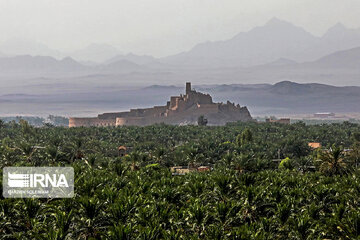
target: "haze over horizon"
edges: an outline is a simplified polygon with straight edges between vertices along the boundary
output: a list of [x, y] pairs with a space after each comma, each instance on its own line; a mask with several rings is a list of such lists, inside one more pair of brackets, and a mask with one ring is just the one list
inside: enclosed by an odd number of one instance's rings
[[85, 48], [94, 44], [103, 44], [110, 50], [110, 45], [118, 49], [119, 53], [133, 53], [141, 55], [152, 55], [156, 57], [162, 57], [175, 54], [189, 50], [199, 43], [203, 42], [225, 40], [231, 38], [240, 32], [246, 32], [257, 26], [261, 26], [270, 19], [274, 17], [290, 22], [297, 26], [301, 27], [315, 36], [321, 36], [331, 27], [340, 22], [348, 28], [359, 29], [360, 15], [360, 2], [355, 0], [341, 1], [337, 0], [329, 1], [325, 0], [313, 1], [288, 1], [284, 0], [246, 1], [229, 0], [223, 1], [173, 1], [159, 0], [149, 1], [143, 0], [134, 2], [129, 0], [121, 1], [108, 0], [104, 1], [72, 1], [68, 0], [53, 2], [43, 0], [29, 1], [14, 0], [12, 1], [0, 0], [0, 31], [4, 33], [0, 37], [0, 45], [8, 46], [9, 42], [36, 42], [41, 56], [41, 50], [47, 47], [52, 50], [54, 55], [61, 53], [67, 55]]
[[[169, 85], [181, 86], [189, 81], [198, 86], [212, 86], [205, 89], [223, 101], [229, 99], [241, 104], [250, 106], [255, 113], [301, 113], [318, 111], [357, 112], [360, 92], [360, 1], [318, 0], [289, 1], [281, 0], [251, 1], [224, 0], [171, 1], [160, 0], [118, 1], [111, 0], [101, 1], [56, 1], [36, 0], [25, 2], [0, 0], [0, 59], [0, 114], [63, 114], [90, 115], [100, 112], [162, 104], [169, 96]], [[138, 99], [144, 88], [153, 85], [168, 87], [151, 89], [148, 96]], [[178, 94], [178, 89], [174, 89], [173, 94]], [[287, 99], [284, 106], [284, 94]]]

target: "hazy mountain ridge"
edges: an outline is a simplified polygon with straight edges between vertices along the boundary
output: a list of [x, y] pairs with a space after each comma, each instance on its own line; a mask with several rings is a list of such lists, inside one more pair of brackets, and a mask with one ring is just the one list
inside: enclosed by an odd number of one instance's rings
[[228, 83], [268, 83], [286, 80], [301, 82], [310, 82], [314, 81], [338, 85], [340, 80], [342, 85], [359, 85], [358, 80], [360, 76], [360, 47], [334, 53], [311, 62], [299, 63], [292, 60], [283, 58], [267, 64], [246, 68], [237, 67], [229, 68], [222, 67], [212, 68], [190, 68], [153, 62], [145, 65], [140, 65], [124, 59], [105, 64], [91, 66], [82, 64], [71, 58], [65, 58], [61, 60], [57, 60], [51, 57], [36, 57], [28, 56], [6, 57], [0, 58], [0, 81], [6, 81], [10, 86], [9, 78], [20, 83], [24, 78], [31, 82], [36, 78], [41, 82], [43, 77], [57, 78], [60, 83], [67, 80], [61, 78], [65, 74], [70, 77], [76, 77], [72, 82], [79, 82], [78, 77], [82, 76], [81, 82], [85, 84], [96, 76], [102, 75], [98, 80], [105, 79], [108, 84], [126, 83], [139, 85], [158, 84], [177, 84], [184, 81], [191, 81], [204, 84], [212, 84], [221, 82]]
[[251, 66], [269, 63], [281, 58], [287, 58], [298, 62], [311, 61], [340, 50], [343, 50], [360, 46], [360, 30], [350, 29], [346, 28], [342, 25], [338, 24], [331, 28], [321, 37], [317, 37], [305, 31], [303, 28], [295, 26], [291, 23], [274, 18], [263, 26], [257, 27], [247, 32], [243, 32], [226, 41], [209, 42], [201, 43], [197, 45], [189, 51], [164, 58], [162, 61], [170, 63], [191, 66]]
[[294, 82], [284, 81], [271, 85], [263, 85], [262, 87], [252, 88], [247, 87], [246, 85], [238, 86], [238, 90], [234, 91], [217, 91], [216, 88], [208, 91], [216, 98], [222, 100], [227, 97], [231, 100], [247, 106], [256, 113], [264, 114], [269, 113], [274, 113], [290, 114], [299, 113], [332, 112], [344, 113], [347, 112], [355, 112], [360, 111], [360, 107], [358, 103], [360, 100], [360, 87], [340, 87], [329, 85], [313, 83], [301, 84]]
[[[272, 83], [287, 80], [301, 83], [308, 82], [319, 82], [336, 85], [358, 85], [360, 76], [360, 47], [333, 52], [328, 55], [303, 62], [295, 58], [297, 54], [318, 54], [324, 51], [320, 44], [324, 39], [335, 48], [339, 48], [360, 42], [359, 34], [360, 30], [348, 29], [341, 24], [337, 24], [321, 37], [316, 37], [308, 33], [303, 29], [281, 20], [273, 19], [263, 26], [255, 28], [247, 33], [239, 33], [228, 41], [212, 42], [201, 44], [194, 48], [194, 52], [187, 52], [174, 56], [173, 63], [172, 58], [158, 59], [151, 56], [142, 56], [131, 54], [123, 55], [113, 51], [111, 46], [105, 45], [110, 50], [108, 56], [116, 54], [104, 63], [86, 62], [81, 62], [68, 57], [60, 60], [52, 57], [42, 56], [30, 56], [0, 57], [0, 82], [5, 83], [8, 91], [17, 92], [13, 85], [19, 87], [37, 84], [44, 87], [46, 83], [50, 89], [49, 83], [69, 84], [68, 89], [82, 84], [86, 85], [103, 84], [110, 88], [119, 84], [130, 86], [145, 86], [153, 84], [176, 84], [180, 82], [189, 81], [200, 84], [233, 83]], [[241, 67], [240, 62], [251, 58], [255, 64], [260, 57], [262, 63], [254, 66]], [[94, 49], [101, 49], [104, 45], [94, 45]], [[183, 65], [180, 61], [185, 61], [187, 65]], [[188, 59], [189, 55], [196, 57]], [[284, 33], [287, 38], [282, 38]]]
[[52, 72], [73, 71], [79, 71], [86, 70], [87, 68], [69, 57], [67, 57], [61, 60], [58, 60], [54, 58], [46, 56], [35, 56], [23, 55], [25, 56], [6, 57], [0, 58], [0, 69], [1, 73], [12, 72], [29, 72], [27, 71], [40, 73], [43, 72]]
[[340, 51], [331, 54], [323, 57], [311, 63], [313, 66], [324, 67], [348, 68], [360, 68], [360, 47], [356, 47], [358, 48], [353, 48], [348, 50]]
[[132, 62], [139, 65], [145, 65], [157, 62], [156, 58], [152, 57], [154, 56], [143, 55], [141, 56], [130, 53], [129, 54], [123, 55], [116, 55], [116, 56], [109, 59], [102, 64], [108, 64], [119, 61], [124, 60]]
[[22, 55], [41, 56], [48, 56], [59, 59], [65, 57], [65, 54], [64, 54], [60, 51], [51, 48], [42, 43], [37, 42], [35, 41], [20, 39], [8, 39], [10, 40], [4, 42], [0, 44], [0, 52], [1, 52], [5, 55], [11, 57]]
[[23, 55], [25, 56], [5, 57], [0, 57], [0, 74], [7, 74], [12, 73], [21, 74], [21, 73], [25, 74], [30, 72], [38, 76], [45, 76], [52, 75], [57, 76], [55, 75], [62, 72], [71, 73], [78, 73], [86, 75], [100, 73], [98, 74], [105, 73], [110, 74], [135, 71], [144, 70], [146, 68], [139, 65], [129, 61], [125, 60], [114, 61], [114, 62], [108, 64], [96, 65], [91, 66], [80, 63], [70, 57], [68, 57], [58, 60], [52, 57], [44, 56], [37, 56]]
[[[337, 51], [353, 48], [358, 47], [360, 42], [360, 29], [352, 29], [346, 28], [343, 24], [339, 23], [337, 23], [337, 24], [330, 28], [321, 38], [321, 44], [323, 45], [323, 49], [324, 48], [330, 47], [325, 45], [332, 45], [331, 50], [332, 48], [334, 52]], [[317, 46], [320, 47], [322, 46]]]
[[247, 32], [240, 32], [230, 39], [222, 41], [209, 41], [197, 44], [191, 50], [163, 58], [158, 59], [147, 55], [122, 54], [116, 47], [108, 44], [92, 44], [82, 49], [70, 52], [63, 53], [57, 50], [52, 49], [43, 44], [34, 41], [11, 39], [4, 43], [0, 44], [0, 52], [8, 56], [24, 55], [39, 56], [51, 56], [58, 59], [68, 56], [80, 62], [89, 63], [85, 65], [101, 64], [106, 64], [121, 60], [127, 60], [135, 63], [139, 65], [156, 64], [164, 63], [162, 64], [180, 65], [190, 67], [237, 67], [244, 66], [246, 67], [265, 64], [281, 59], [290, 59], [297, 62], [315, 61], [314, 60], [338, 51], [360, 47], [360, 29], [350, 29], [339, 23], [329, 28], [327, 32], [319, 37], [314, 36], [302, 28], [286, 21], [273, 18], [265, 24], [254, 28]]
[[111, 74], [124, 72], [141, 71], [145, 70], [145, 68], [144, 67], [130, 61], [126, 60], [119, 60], [106, 64], [101, 65], [96, 67], [100, 72], [105, 73], [109, 73]]

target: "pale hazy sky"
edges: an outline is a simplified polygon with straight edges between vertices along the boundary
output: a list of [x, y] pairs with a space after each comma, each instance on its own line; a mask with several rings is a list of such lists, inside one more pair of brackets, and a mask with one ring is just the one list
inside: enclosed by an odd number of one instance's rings
[[43, 43], [51, 47], [62, 51], [82, 48], [92, 43], [105, 43], [112, 44], [124, 52], [132, 52], [140, 54], [151, 54], [157, 56], [163, 56], [190, 49], [197, 43], [209, 40], [221, 40], [230, 38], [239, 32], [248, 30], [258, 25], [262, 25], [274, 16], [303, 27], [315, 35], [319, 35], [338, 22], [342, 22], [346, 26], [352, 28], [360, 28], [360, 0], [0, 0], [0, 43], [12, 38], [23, 39], [29, 39]]

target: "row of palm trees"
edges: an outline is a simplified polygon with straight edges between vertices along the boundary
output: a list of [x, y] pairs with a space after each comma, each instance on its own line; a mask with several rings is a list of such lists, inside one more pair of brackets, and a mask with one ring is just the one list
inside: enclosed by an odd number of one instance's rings
[[[360, 126], [348, 123], [328, 125], [308, 126], [300, 123], [292, 125], [240, 123], [219, 127], [208, 127], [155, 125], [147, 127], [101, 128], [34, 128], [24, 122], [18, 124], [3, 124], [0, 128], [0, 163], [1, 169], [5, 166], [73, 166], [75, 170], [75, 197], [71, 199], [0, 199], [0, 239], [285, 239], [357, 239], [360, 233], [359, 208], [360, 191], [357, 166], [359, 155], [359, 138]], [[203, 173], [193, 173], [183, 176], [171, 176], [168, 165], [211, 164], [215, 171]], [[117, 156], [118, 145], [126, 145], [134, 150], [122, 159]], [[310, 141], [320, 141], [325, 148], [313, 152], [306, 144]], [[271, 160], [281, 157], [290, 159], [283, 169], [278, 170], [278, 163]], [[343, 151], [344, 147], [353, 151]]]
[[357, 171], [349, 175], [326, 176], [319, 173], [303, 173], [284, 171], [264, 171], [256, 173], [240, 173], [222, 167], [208, 173], [194, 173], [174, 178], [166, 168], [157, 169], [143, 168], [138, 171], [131, 171], [128, 166], [113, 162], [107, 169], [94, 169], [84, 163], [74, 163], [76, 179], [75, 199], [0, 199], [0, 239], [200, 239], [281, 239], [285, 238], [296, 239], [355, 239], [360, 236], [359, 207], [360, 201], [359, 172]]

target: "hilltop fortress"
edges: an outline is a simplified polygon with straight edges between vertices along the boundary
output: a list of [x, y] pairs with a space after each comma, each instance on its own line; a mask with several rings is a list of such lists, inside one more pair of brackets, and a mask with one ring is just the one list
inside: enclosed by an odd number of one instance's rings
[[128, 126], [132, 125], [139, 126], [144, 126], [157, 123], [174, 124], [196, 124], [199, 116], [203, 115], [208, 121], [209, 125], [223, 125], [228, 122], [245, 121], [251, 121], [252, 119], [247, 107], [242, 107], [238, 104], [236, 105], [228, 101], [226, 104], [220, 103], [213, 103], [211, 95], [198, 92], [191, 89], [191, 83], [186, 83], [186, 95], [172, 96], [165, 106], [155, 106], [151, 108], [137, 109], [132, 109], [127, 112], [106, 113], [98, 115], [98, 117], [92, 118], [69, 118], [69, 127], [94, 126]]

